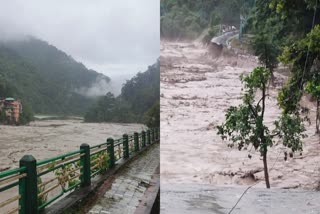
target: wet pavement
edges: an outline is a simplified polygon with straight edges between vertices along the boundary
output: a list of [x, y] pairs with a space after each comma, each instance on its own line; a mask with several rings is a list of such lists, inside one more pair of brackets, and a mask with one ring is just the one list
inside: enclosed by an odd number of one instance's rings
[[151, 181], [154, 174], [159, 166], [160, 162], [160, 144], [155, 144], [148, 150], [135, 160], [129, 163], [124, 170], [121, 171], [112, 184], [112, 186], [89, 212], [89, 214], [127, 214], [134, 213]]
[[[217, 187], [212, 185], [182, 184], [161, 184], [161, 214], [177, 214], [181, 213], [186, 214], [228, 214], [242, 194], [247, 188], [247, 186], [238, 187], [222, 186]], [[282, 214], [286, 213], [295, 214], [320, 214], [320, 192], [306, 190], [290, 189], [275, 189], [256, 188], [254, 187], [249, 189], [232, 212], [232, 214]]]

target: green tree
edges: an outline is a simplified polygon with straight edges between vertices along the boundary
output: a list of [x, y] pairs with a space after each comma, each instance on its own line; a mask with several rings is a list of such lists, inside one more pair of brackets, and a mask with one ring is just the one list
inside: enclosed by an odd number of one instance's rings
[[110, 92], [109, 92], [104, 96], [99, 98], [95, 106], [89, 111], [87, 113], [84, 118], [86, 122], [112, 122], [113, 115], [115, 111], [117, 105], [115, 96]]
[[[304, 92], [308, 93], [315, 97], [317, 101], [317, 105], [318, 107], [318, 88], [320, 84], [319, 78], [320, 64], [319, 62], [320, 58], [320, 25], [316, 25], [306, 37], [302, 39], [297, 41], [291, 45], [286, 47], [283, 52], [281, 56], [279, 57], [281, 61], [291, 67], [290, 73], [290, 77], [286, 85], [282, 89], [279, 94], [278, 98], [280, 106], [287, 112], [292, 113], [296, 113], [301, 108], [299, 103]], [[319, 125], [318, 112], [317, 114], [316, 127], [318, 133]], [[317, 107], [317, 113], [319, 110], [319, 108]]]
[[20, 114], [19, 124], [22, 125], [28, 124], [29, 122], [34, 120], [34, 115], [32, 110], [30, 106], [29, 105], [29, 104], [22, 102], [22, 107], [23, 109], [21, 115]]
[[[251, 144], [255, 149], [260, 151], [260, 153], [263, 158], [263, 162], [266, 187], [270, 188], [269, 174], [268, 171], [267, 157], [268, 147], [273, 147], [275, 137], [280, 137], [283, 141], [283, 145], [290, 148], [293, 152], [302, 150], [302, 145], [301, 138], [305, 136], [302, 133], [304, 129], [301, 119], [296, 115], [282, 114], [278, 120], [275, 123], [276, 128], [271, 132], [264, 122], [265, 116], [265, 110], [267, 107], [265, 102], [268, 96], [266, 92], [267, 88], [267, 84], [270, 77], [271, 73], [268, 69], [261, 67], [257, 67], [247, 76], [241, 76], [241, 80], [244, 85], [244, 93], [242, 99], [242, 103], [238, 106], [232, 106], [227, 110], [225, 122], [220, 126], [218, 126], [218, 133], [222, 138], [224, 140], [230, 140], [233, 142], [229, 146], [234, 148], [235, 144], [240, 151], [245, 147]], [[258, 91], [262, 94], [258, 102], [255, 102], [255, 97]]]
[[[290, 71], [290, 77], [279, 93], [278, 98], [278, 102], [284, 113], [291, 114], [298, 114], [303, 109], [299, 102], [304, 93], [308, 93], [317, 99], [313, 89], [317, 87], [317, 79], [316, 74], [319, 70], [320, 36], [320, 31], [318, 13], [319, 15], [320, 4], [318, 0], [272, 0], [268, 1], [262, 0], [256, 0], [255, 6], [250, 15], [249, 24], [250, 30], [256, 34], [267, 33], [271, 38], [272, 44], [275, 44], [281, 54], [278, 58], [284, 64], [289, 65]], [[317, 128], [320, 121], [316, 120]]]
[[247, 15], [253, 5], [254, 0], [204, 0], [200, 1], [188, 0], [162, 0], [160, 3], [161, 25], [160, 30], [162, 38], [171, 39], [195, 39], [205, 30], [209, 28], [211, 32], [207, 37], [217, 34], [216, 33], [215, 25], [224, 24], [238, 26], [240, 22], [240, 14]]
[[210, 26], [213, 27], [220, 24], [221, 23], [221, 19], [220, 15], [214, 12], [212, 12], [210, 22]]
[[308, 82], [306, 86], [306, 92], [310, 94], [310, 95], [316, 99], [316, 133], [320, 134], [320, 127], [319, 129], [320, 123], [320, 74], [319, 72], [317, 76], [318, 78]]
[[144, 115], [144, 124], [148, 126], [150, 128], [156, 127], [160, 127], [160, 103], [158, 100]]
[[255, 55], [257, 55], [259, 59], [260, 63], [270, 70], [271, 74], [271, 79], [274, 79], [274, 75], [273, 72], [275, 68], [276, 68], [278, 64], [278, 60], [277, 58], [279, 54], [279, 51], [276, 45], [272, 42], [272, 38], [267, 34], [263, 34], [263, 33], [255, 36], [253, 40], [252, 45]]
[[5, 111], [0, 111], [0, 124], [3, 123], [7, 123], [7, 119]]

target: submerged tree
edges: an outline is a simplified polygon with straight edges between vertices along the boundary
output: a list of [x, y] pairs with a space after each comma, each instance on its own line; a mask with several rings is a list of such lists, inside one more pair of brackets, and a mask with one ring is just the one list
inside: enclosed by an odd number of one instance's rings
[[[275, 123], [275, 128], [272, 132], [265, 124], [265, 111], [267, 107], [265, 102], [268, 96], [267, 91], [267, 86], [271, 73], [268, 68], [258, 67], [253, 70], [251, 74], [247, 76], [241, 76], [241, 80], [244, 85], [244, 93], [242, 98], [243, 102], [238, 106], [232, 106], [227, 110], [225, 122], [220, 126], [218, 126], [218, 133], [222, 138], [224, 140], [230, 140], [233, 142], [228, 146], [232, 147], [236, 146], [240, 150], [247, 146], [252, 145], [255, 149], [260, 151], [260, 153], [263, 158], [264, 171], [266, 187], [270, 188], [267, 158], [268, 147], [272, 147], [275, 143], [275, 138], [277, 137], [283, 140], [283, 145], [291, 149], [293, 152], [298, 151], [302, 151], [302, 145], [301, 138], [305, 136], [301, 133], [304, 131], [304, 127], [298, 114], [296, 115], [283, 113]], [[259, 91], [261, 94], [260, 99], [256, 103], [255, 96]]]

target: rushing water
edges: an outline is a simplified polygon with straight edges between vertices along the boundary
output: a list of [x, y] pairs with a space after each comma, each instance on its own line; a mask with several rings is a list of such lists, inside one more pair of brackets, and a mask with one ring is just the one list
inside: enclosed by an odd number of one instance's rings
[[1, 135], [0, 142], [0, 169], [1, 170], [18, 166], [19, 159], [26, 154], [32, 154], [36, 159], [41, 160], [63, 154], [67, 152], [78, 150], [82, 143], [86, 143], [90, 145], [96, 145], [105, 142], [108, 137], [120, 138], [124, 133], [131, 134], [136, 131], [140, 131], [145, 127], [141, 124], [129, 124], [107, 123], [84, 123], [80, 120], [44, 120], [42, 121], [36, 121], [27, 126], [0, 126], [0, 131]]
[[[199, 184], [228, 185], [250, 185], [260, 181], [258, 187], [264, 187], [264, 181], [263, 166], [259, 151], [248, 148], [242, 151], [235, 149], [228, 148], [227, 144], [217, 134], [216, 126], [223, 124], [225, 111], [230, 105], [237, 105], [241, 103], [241, 82], [239, 78], [240, 74], [251, 72], [258, 64], [255, 57], [246, 55], [229, 56], [213, 59], [206, 53], [206, 49], [199, 44], [168, 42], [161, 42], [161, 49], [161, 159], [161, 179], [163, 183], [174, 184], [192, 183]], [[319, 186], [320, 168], [320, 151], [319, 136], [315, 135], [315, 106], [310, 102], [305, 101], [304, 105], [309, 105], [311, 124], [306, 123], [306, 133], [308, 137], [304, 139], [304, 150], [301, 157], [298, 153], [284, 162], [283, 155], [285, 149], [280, 141], [268, 151], [268, 160], [270, 168], [270, 181], [272, 187], [301, 188], [315, 188]], [[280, 112], [276, 99], [278, 90], [288, 77], [284, 73], [276, 72], [276, 87], [269, 87], [265, 122], [272, 130], [273, 122], [278, 116]], [[249, 153], [252, 158], [248, 158]]]

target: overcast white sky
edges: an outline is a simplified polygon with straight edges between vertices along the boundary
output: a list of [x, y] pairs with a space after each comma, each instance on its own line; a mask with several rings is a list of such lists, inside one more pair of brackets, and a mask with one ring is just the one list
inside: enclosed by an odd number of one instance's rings
[[32, 35], [46, 41], [69, 54], [78, 61], [80, 61], [88, 67], [116, 79], [124, 75], [130, 77], [140, 71], [145, 71], [148, 65], [153, 64], [159, 56], [160, 26], [160, 0], [154, 0], [70, 0], [0, 0], [0, 37], [10, 38], [18, 34]]

